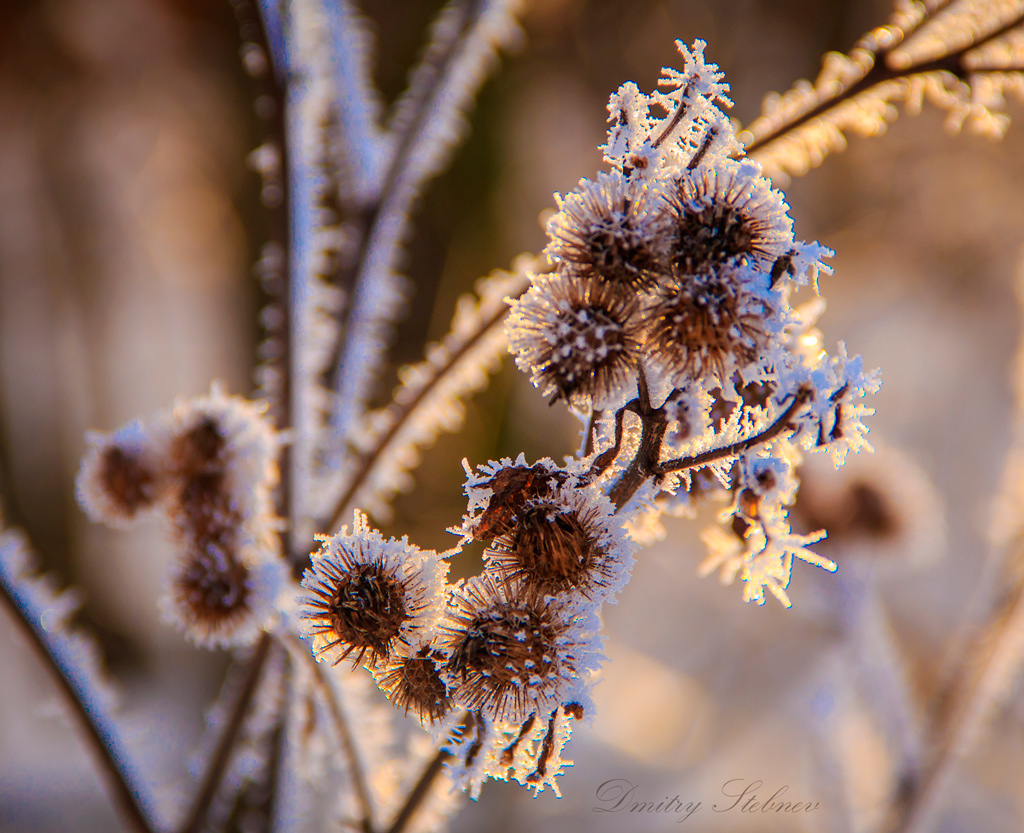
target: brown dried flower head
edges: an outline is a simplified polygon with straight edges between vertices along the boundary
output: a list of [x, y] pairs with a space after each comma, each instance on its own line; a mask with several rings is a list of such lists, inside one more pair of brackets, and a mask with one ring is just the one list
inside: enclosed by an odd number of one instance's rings
[[94, 434], [90, 436], [90, 447], [83, 460], [76, 482], [78, 499], [92, 518], [109, 524], [122, 525], [132, 521], [141, 513], [152, 508], [164, 498], [167, 484], [166, 466], [161, 454], [159, 442], [146, 435], [139, 424], [133, 423], [112, 435]]
[[623, 398], [626, 386], [635, 372], [640, 321], [635, 297], [622, 293], [604, 281], [584, 280], [563, 274], [539, 276], [529, 291], [514, 305], [506, 325], [512, 352], [520, 369], [530, 373], [533, 382], [544, 394], [578, 403], [593, 399], [596, 405]]
[[768, 339], [766, 320], [770, 312], [766, 302], [757, 297], [744, 282], [741, 273], [721, 268], [715, 272], [682, 275], [671, 284], [661, 287], [655, 292], [645, 313], [648, 323], [645, 344], [654, 362], [673, 375], [694, 378], [711, 373], [724, 380], [728, 369], [751, 362], [761, 353]]
[[546, 499], [533, 500], [517, 513], [508, 532], [496, 540], [485, 554], [489, 569], [507, 581], [521, 582], [540, 593], [553, 595], [561, 592], [573, 590], [592, 600], [609, 594], [625, 581], [632, 564], [630, 548], [625, 546], [620, 531], [608, 524], [611, 508], [577, 490], [566, 490]]
[[374, 676], [379, 688], [383, 691], [394, 706], [406, 713], [413, 711], [422, 724], [435, 723], [445, 717], [451, 711], [451, 702], [446, 685], [439, 670], [446, 660], [444, 654], [429, 645], [422, 645], [408, 656], [394, 655], [374, 670]]
[[680, 177], [667, 201], [677, 225], [669, 257], [679, 272], [691, 273], [715, 268], [733, 259], [773, 262], [786, 254], [793, 241], [791, 222], [781, 195], [771, 190], [755, 166], [747, 162], [714, 167], [704, 167]]
[[548, 597], [523, 583], [505, 582], [485, 573], [456, 590], [448, 618], [441, 630], [448, 658], [444, 673], [453, 700], [492, 719], [518, 724], [535, 712], [546, 713], [557, 707], [576, 683], [583, 669], [581, 655], [584, 649], [572, 612], [561, 599]]
[[173, 607], [171, 615], [194, 641], [202, 645], [226, 645], [235, 642], [236, 633], [252, 616], [252, 590], [249, 570], [239, 559], [214, 543], [186, 552], [171, 580], [169, 602]]
[[386, 539], [366, 527], [365, 517], [357, 514], [353, 534], [345, 530], [331, 538], [323, 538], [321, 550], [313, 555], [313, 568], [306, 571], [302, 585], [310, 593], [303, 601], [302, 617], [318, 658], [331, 657], [335, 664], [353, 655], [355, 664], [364, 663], [372, 667], [391, 656], [397, 640], [412, 644], [418, 635], [430, 631], [437, 617], [436, 602], [442, 588], [447, 567], [434, 553], [421, 551], [406, 540]]
[[176, 436], [171, 446], [171, 455], [173, 468], [179, 477], [188, 478], [203, 474], [212, 474], [224, 471], [227, 444], [223, 429], [212, 415], [199, 413], [193, 425]]
[[551, 241], [546, 250], [549, 257], [580, 277], [603, 280], [632, 292], [652, 286], [666, 269], [660, 250], [667, 239], [667, 218], [661, 197], [650, 195], [646, 186], [602, 173], [596, 181], [582, 180], [577, 190], [560, 199], [560, 210], [547, 224]]
[[310, 622], [310, 632], [314, 635], [328, 638], [323, 651], [339, 648], [334, 659], [335, 664], [355, 654], [354, 663], [359, 664], [369, 652], [371, 664], [390, 655], [391, 648], [408, 616], [405, 603], [405, 592], [398, 579], [379, 563], [358, 563], [350, 552], [340, 564], [326, 564], [321, 578], [311, 589], [313, 594], [308, 603], [310, 610], [306, 617]]
[[564, 483], [568, 474], [563, 470], [541, 462], [532, 466], [520, 465], [509, 465], [500, 468], [488, 477], [478, 478], [472, 482], [471, 490], [488, 492], [487, 504], [480, 514], [466, 521], [463, 528], [465, 534], [476, 540], [490, 541], [511, 531], [514, 518], [530, 501], [547, 496], [551, 491]]

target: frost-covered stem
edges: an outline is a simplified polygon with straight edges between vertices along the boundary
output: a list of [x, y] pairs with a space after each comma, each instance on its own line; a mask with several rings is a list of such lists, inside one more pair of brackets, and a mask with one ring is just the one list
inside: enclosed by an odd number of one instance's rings
[[402, 833], [407, 825], [429, 794], [434, 783], [443, 771], [444, 763], [452, 757], [446, 749], [440, 748], [424, 769], [421, 775], [406, 798], [387, 833]]
[[300, 657], [311, 666], [313, 684], [329, 711], [340, 743], [347, 762], [354, 792], [362, 814], [359, 824], [364, 833], [374, 833], [375, 829], [373, 822], [373, 805], [363, 766], [354, 741], [353, 732], [332, 687], [326, 678], [323, 667], [312, 654], [306, 644], [292, 634], [286, 637], [292, 645], [294, 655]]
[[4, 583], [0, 581], [0, 599], [9, 610], [16, 625], [28, 643], [34, 647], [43, 663], [48, 668], [75, 720], [80, 726], [88, 746], [92, 749], [96, 761], [105, 776], [112, 794], [112, 799], [121, 816], [126, 829], [138, 833], [156, 833], [139, 802], [138, 792], [133, 787], [128, 767], [119, 757], [89, 713], [69, 677], [49, 649], [45, 639], [29, 619], [15, 597], [11, 595]]
[[[959, 50], [919, 64], [896, 68], [890, 67], [886, 61], [893, 48], [881, 49], [874, 53], [872, 66], [861, 79], [808, 110], [758, 137], [759, 125], [765, 117], [756, 120], [745, 130], [756, 138], [745, 148], [746, 155], [756, 161], [766, 148], [809, 122], [822, 117], [830, 111], [874, 87], [887, 82], [940, 71], [946, 71], [961, 79], [976, 71], [964, 65], [964, 58], [967, 53], [1005, 34], [1024, 22], [1024, 11], [997, 29], [968, 43]], [[1005, 71], [1001, 69], [990, 68], [982, 71]]]
[[[274, 58], [274, 66], [262, 76], [263, 93], [274, 102], [273, 112], [268, 119], [268, 129], [279, 150], [281, 196], [277, 207], [267, 208], [270, 221], [270, 238], [281, 246], [280, 278], [273, 284], [272, 301], [280, 307], [283, 324], [278, 327], [274, 337], [280, 340], [280, 352], [275, 356], [278, 397], [270, 403], [270, 412], [279, 431], [287, 431], [291, 426], [292, 400], [292, 357], [294, 353], [291, 298], [285, 277], [290, 274], [290, 239], [287, 210], [291, 197], [289, 170], [289, 147], [285, 119], [286, 97], [283, 85], [280, 48], [275, 49], [275, 42], [280, 36], [280, 31], [274, 36], [268, 29], [268, 20], [265, 11], [255, 15], [259, 37], [258, 44], [264, 52]], [[293, 518], [293, 493], [290, 458], [291, 443], [281, 446], [278, 464], [281, 475], [277, 496], [277, 511], [282, 518]]]
[[[648, 382], [642, 366], [638, 376], [638, 398], [634, 403], [630, 403], [642, 422], [641, 438], [635, 456], [619, 480], [612, 488], [609, 495], [617, 510], [622, 508], [657, 468], [660, 457], [662, 442], [668, 427], [667, 417], [662, 409], [655, 409], [651, 406]], [[621, 441], [620, 424], [617, 417], [616, 431], [617, 441]]]
[[661, 410], [641, 416], [642, 424], [641, 438], [636, 454], [619, 480], [612, 488], [609, 495], [617, 510], [622, 508], [657, 468], [663, 438], [668, 426], [667, 419]]
[[[319, 529], [336, 530], [346, 515], [352, 511], [351, 503], [374, 470], [374, 466], [411, 418], [415, 416], [420, 405], [429, 399], [431, 392], [443, 381], [450, 370], [483, 339], [497, 327], [501, 327], [508, 312], [508, 308], [502, 307], [481, 323], [477, 331], [468, 338], [448, 357], [448, 361], [422, 389], [406, 403], [399, 405], [393, 402], [390, 407], [395, 408], [396, 415], [391, 425], [376, 446], [365, 453], [359, 462], [358, 467], [347, 488], [337, 502], [328, 520], [317, 524]], [[302, 555], [308, 560], [308, 549]]]
[[[917, 833], [926, 829], [927, 823], [949, 784], [958, 760], [969, 750], [987, 719], [1018, 673], [1024, 658], [1024, 577], [1018, 579], [1009, 597], [993, 612], [988, 625], [981, 630], [976, 641], [976, 649], [965, 656], [965, 667], [955, 677], [964, 682], [959, 691], [953, 691], [952, 707], [939, 716], [939, 724], [932, 727], [930, 736], [939, 740], [933, 758], [923, 777], [913, 785], [896, 810], [892, 833]], [[1022, 552], [1017, 558], [1024, 557], [1024, 544], [1020, 544]]]
[[615, 417], [614, 440], [613, 445], [596, 457], [588, 474], [590, 478], [597, 477], [604, 473], [618, 455], [621, 448], [623, 433], [625, 412], [632, 409], [627, 405], [617, 411]]
[[251, 658], [245, 679], [210, 761], [189, 813], [178, 833], [196, 833], [203, 829], [208, 811], [217, 794], [229, 764], [250, 706], [259, 686], [273, 640], [269, 634], [263, 633]]
[[660, 475], [705, 465], [727, 457], [738, 455], [758, 445], [771, 440], [789, 427], [790, 420], [799, 408], [803, 406], [812, 395], [811, 389], [801, 388], [794, 394], [793, 401], [779, 417], [766, 428], [757, 434], [722, 447], [707, 450], [698, 454], [664, 462], [655, 466], [653, 473]]
[[652, 147], [656, 149], [669, 137], [678, 125], [686, 111], [689, 98], [689, 87], [679, 96], [679, 102], [676, 107], [662, 132], [652, 141]]
[[[356, 256], [352, 268], [338, 278], [341, 284], [353, 287], [357, 285], [371, 256], [377, 228], [383, 216], [390, 208], [403, 172], [417, 144], [422, 128], [430, 116], [435, 92], [444, 81], [449, 67], [483, 6], [482, 0], [467, 0], [461, 3], [461, 17], [454, 37], [432, 56], [433, 83], [425, 90], [421, 99], [415, 102], [415, 109], [408, 125], [399, 138], [397, 147], [391, 158], [376, 199], [363, 210]], [[349, 326], [341, 327], [328, 365], [333, 374], [331, 389], [338, 391], [341, 379], [341, 367], [346, 345], [346, 336]], [[354, 312], [356, 304], [350, 300], [348, 313]]]

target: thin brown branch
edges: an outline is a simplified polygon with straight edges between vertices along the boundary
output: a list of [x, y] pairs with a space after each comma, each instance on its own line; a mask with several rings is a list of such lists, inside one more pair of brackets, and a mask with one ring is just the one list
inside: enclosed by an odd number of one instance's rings
[[1018, 674], [1024, 658], [1024, 577], [1019, 577], [1002, 604], [998, 605], [976, 638], [974, 649], [963, 654], [961, 668], [956, 671], [957, 689], [949, 694], [950, 708], [935, 709], [928, 736], [938, 740], [935, 750], [921, 778], [909, 785], [891, 813], [891, 833], [913, 833], [924, 830], [943, 797], [959, 761], [977, 739], [985, 723]]
[[652, 148], [656, 149], [668, 138], [678, 125], [685, 113], [687, 108], [687, 102], [690, 89], [689, 84], [685, 90], [681, 93], [679, 102], [661, 133], [656, 137], [652, 143]]
[[789, 427], [790, 421], [795, 414], [807, 401], [811, 395], [810, 390], [800, 389], [793, 396], [793, 400], [783, 413], [778, 416], [768, 427], [752, 436], [721, 447], [707, 450], [698, 454], [666, 461], [655, 466], [652, 473], [660, 475], [706, 465], [715, 461], [737, 455], [773, 439]]
[[70, 710], [73, 719], [81, 728], [86, 744], [106, 781], [114, 805], [119, 814], [126, 829], [138, 833], [156, 833], [154, 828], [139, 803], [137, 791], [133, 786], [129, 769], [111, 745], [101, 728], [97, 725], [68, 674], [51, 652], [43, 636], [29, 620], [25, 612], [3, 582], [0, 582], [0, 600], [10, 610], [14, 623], [28, 644], [34, 648], [56, 684]]
[[347, 762], [354, 793], [361, 812], [360, 827], [365, 833], [374, 833], [373, 804], [365, 772], [356, 746], [352, 729], [333, 688], [326, 677], [323, 666], [311, 654], [307, 645], [293, 635], [287, 635], [287, 639], [292, 648], [292, 654], [302, 658], [310, 667], [315, 688], [328, 710]]
[[179, 833], [198, 833], [202, 828], [211, 805], [216, 796], [238, 741], [250, 706], [259, 686], [273, 640], [269, 634], [263, 633], [251, 658], [243, 684], [207, 768], [188, 815], [179, 829]]
[[746, 147], [746, 155], [754, 158], [769, 146], [803, 126], [824, 116], [829, 112], [880, 84], [935, 72], [948, 72], [959, 78], [967, 77], [975, 70], [965, 64], [964, 59], [968, 53], [1004, 35], [1024, 22], [1023, 12], [990, 32], [970, 42], [955, 52], [905, 67], [892, 67], [886, 61], [897, 45], [874, 53], [872, 66], [862, 78], [800, 114], [758, 136], [759, 125], [764, 122], [764, 117], [756, 120], [745, 130], [755, 137]]
[[452, 757], [446, 749], [439, 749], [424, 769], [406, 798], [387, 833], [402, 833], [429, 794], [435, 782], [443, 771], [444, 763]]

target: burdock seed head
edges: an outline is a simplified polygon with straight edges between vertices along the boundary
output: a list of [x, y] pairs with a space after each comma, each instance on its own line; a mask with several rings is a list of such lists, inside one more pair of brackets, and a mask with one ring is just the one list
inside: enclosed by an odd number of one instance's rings
[[353, 533], [344, 529], [336, 536], [322, 539], [321, 551], [312, 555], [313, 567], [306, 571], [302, 585], [309, 593], [303, 601], [301, 614], [318, 659], [329, 658], [335, 663], [354, 655], [355, 664], [364, 662], [371, 666], [389, 657], [400, 638], [408, 642], [430, 630], [437, 615], [435, 602], [441, 592], [448, 566], [432, 552], [424, 552], [408, 543], [407, 539], [385, 539], [377, 532], [368, 528], [364, 517], [357, 513]]
[[407, 714], [412, 710], [423, 725], [435, 723], [445, 717], [451, 711], [451, 702], [445, 682], [440, 671], [446, 660], [445, 655], [428, 643], [410, 648], [401, 643], [397, 652], [373, 670], [375, 681], [394, 706]]
[[531, 713], [548, 713], [565, 701], [578, 699], [578, 690], [587, 669], [594, 664], [592, 637], [584, 628], [595, 623], [568, 597], [546, 597], [523, 583], [503, 581], [485, 573], [455, 589], [446, 620], [441, 627], [441, 640], [448, 660], [443, 672], [453, 701], [492, 720], [521, 724]]
[[664, 253], [671, 234], [669, 227], [670, 217], [661, 196], [642, 183], [630, 181], [618, 174], [601, 173], [596, 181], [581, 180], [577, 190], [559, 199], [560, 211], [548, 222], [548, 233], [551, 239], [545, 251], [553, 261], [579, 277], [602, 280], [628, 294], [652, 286], [666, 269]]
[[506, 324], [510, 348], [520, 369], [531, 374], [532, 381], [543, 393], [581, 407], [608, 407], [614, 402], [625, 401], [634, 395], [633, 379], [636, 367], [640, 321], [638, 306], [633, 296], [624, 294], [606, 282], [577, 278], [563, 273], [538, 277], [529, 291], [514, 304]]
[[633, 546], [614, 517], [614, 508], [598, 489], [577, 486], [551, 490], [548, 496], [530, 501], [519, 510], [509, 525], [507, 532], [495, 540], [485, 554], [487, 569], [504, 579], [520, 582], [540, 593], [552, 595], [573, 590], [591, 601], [603, 600], [615, 594], [627, 581], [633, 562]]

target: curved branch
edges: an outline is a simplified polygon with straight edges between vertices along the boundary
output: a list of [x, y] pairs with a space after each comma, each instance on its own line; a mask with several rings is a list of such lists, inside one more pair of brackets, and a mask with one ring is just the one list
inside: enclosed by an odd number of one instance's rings
[[793, 395], [793, 400], [783, 413], [778, 416], [768, 427], [752, 436], [721, 447], [707, 450], [694, 455], [663, 462], [654, 467], [652, 474], [661, 475], [706, 465], [715, 461], [740, 454], [756, 446], [771, 440], [789, 427], [790, 421], [800, 407], [806, 403], [812, 394], [810, 390], [800, 389]]
[[[764, 116], [754, 121], [745, 131], [755, 138], [745, 148], [746, 156], [755, 157], [776, 142], [809, 123], [824, 116], [843, 104], [881, 84], [935, 72], [947, 71], [958, 78], [964, 78], [975, 72], [974, 68], [967, 66], [964, 59], [969, 52], [1004, 35], [1024, 22], [1024, 11], [990, 32], [977, 38], [956, 51], [921, 63], [903, 67], [891, 67], [887, 60], [898, 45], [885, 49], [880, 49], [872, 54], [872, 66], [863, 77], [825, 100], [758, 136], [759, 125], [764, 120]], [[993, 68], [984, 68], [985, 72], [1000, 71]], [[920, 26], [908, 34], [920, 31]]]
[[442, 772], [444, 763], [452, 757], [448, 750], [441, 748], [430, 761], [413, 787], [395, 818], [387, 833], [402, 833], [407, 825], [428, 795], [434, 783]]
[[16, 626], [28, 644], [34, 648], [56, 684], [70, 710], [74, 721], [78, 723], [110, 790], [112, 799], [126, 828], [134, 833], [156, 833], [154, 828], [139, 802], [138, 791], [133, 785], [129, 767], [114, 748], [111, 739], [95, 721], [68, 673], [50, 650], [45, 638], [29, 619], [25, 610], [3, 581], [0, 581], [0, 602], [9, 609]]
[[257, 644], [254, 654], [250, 661], [246, 676], [225, 727], [195, 797], [191, 810], [180, 828], [178, 833], [200, 833], [211, 805], [216, 796], [228, 767], [251, 703], [258, 689], [270, 650], [273, 639], [268, 633], [264, 633]]
[[393, 409], [392, 423], [376, 445], [362, 457], [355, 473], [351, 478], [345, 491], [338, 499], [328, 521], [324, 524], [319, 525], [321, 529], [332, 530], [337, 528], [345, 516], [352, 508], [351, 503], [372, 474], [375, 466], [422, 404], [428, 400], [432, 392], [446, 379], [449, 372], [468, 354], [497, 327], [502, 325], [509, 309], [503, 305], [481, 322], [479, 328], [448, 357], [446, 362], [438, 368], [433, 378], [405, 403], [400, 404], [393, 402], [389, 407]]
[[300, 657], [310, 665], [314, 686], [327, 707], [335, 726], [338, 737], [347, 760], [354, 793], [362, 812], [361, 829], [366, 833], [374, 833], [375, 829], [373, 822], [373, 804], [365, 773], [356, 747], [352, 730], [335, 693], [325, 676], [323, 667], [311, 654], [306, 644], [296, 637], [290, 634], [285, 637], [291, 646], [294, 654]]

